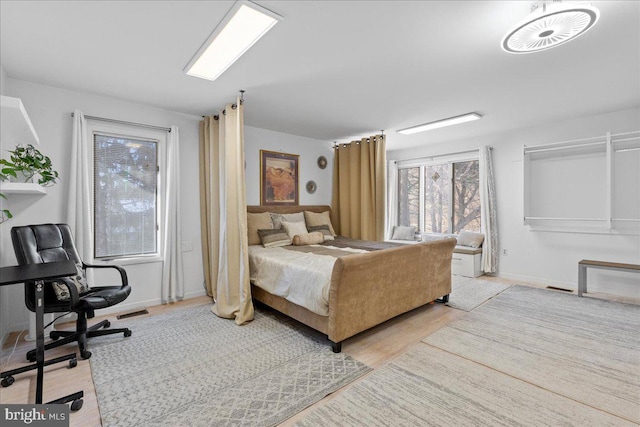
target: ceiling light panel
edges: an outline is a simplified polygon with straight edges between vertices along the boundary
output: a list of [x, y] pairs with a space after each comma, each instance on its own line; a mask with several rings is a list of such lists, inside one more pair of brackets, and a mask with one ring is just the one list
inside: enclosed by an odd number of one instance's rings
[[278, 15], [249, 1], [239, 1], [234, 6], [185, 68], [185, 72], [189, 75], [210, 80], [215, 80], [267, 32], [271, 28], [283, 18]]
[[462, 115], [444, 119], [419, 125], [403, 129], [397, 131], [398, 133], [407, 134], [412, 134], [416, 133], [454, 125], [476, 120], [477, 120], [483, 117], [475, 112]]

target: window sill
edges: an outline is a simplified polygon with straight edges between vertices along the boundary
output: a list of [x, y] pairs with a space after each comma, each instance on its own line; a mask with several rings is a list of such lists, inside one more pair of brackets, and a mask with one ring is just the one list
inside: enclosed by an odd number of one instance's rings
[[95, 259], [94, 262], [97, 265], [131, 265], [140, 264], [155, 263], [162, 262], [163, 258], [158, 255], [151, 255], [153, 256], [129, 257], [115, 258], [111, 258], [107, 260], [103, 259]]

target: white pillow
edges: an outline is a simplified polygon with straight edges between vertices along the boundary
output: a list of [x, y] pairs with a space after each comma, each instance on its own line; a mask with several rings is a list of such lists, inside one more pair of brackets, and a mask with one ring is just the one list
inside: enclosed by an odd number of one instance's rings
[[457, 239], [457, 245], [470, 247], [473, 248], [479, 248], [482, 244], [484, 240], [484, 234], [462, 230], [459, 235]]
[[306, 226], [304, 222], [292, 222], [282, 221], [282, 225], [286, 231], [291, 241], [295, 235], [306, 235], [308, 232]]

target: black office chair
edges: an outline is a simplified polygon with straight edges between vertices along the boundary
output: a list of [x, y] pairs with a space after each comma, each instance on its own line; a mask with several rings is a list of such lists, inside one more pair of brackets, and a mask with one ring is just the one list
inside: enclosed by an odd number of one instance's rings
[[[67, 278], [53, 282], [45, 282], [44, 312], [48, 313], [77, 312], [76, 331], [52, 331], [49, 336], [53, 341], [44, 345], [46, 350], [77, 341], [82, 359], [91, 358], [91, 352], [86, 349], [87, 339], [96, 336], [123, 333], [126, 338], [132, 335], [128, 328], [114, 329], [99, 329], [109, 327], [110, 323], [107, 319], [87, 328], [87, 318], [94, 318], [94, 310], [113, 306], [125, 300], [131, 292], [126, 273], [122, 267], [107, 265], [86, 265], [80, 258], [75, 247], [69, 226], [65, 224], [44, 224], [14, 227], [10, 230], [16, 258], [20, 265], [68, 260], [72, 260], [83, 270], [87, 268], [114, 268], [119, 272], [121, 279], [121, 286], [93, 287], [79, 291], [75, 280]], [[35, 312], [35, 287], [33, 283], [25, 283], [25, 303], [29, 310]], [[27, 360], [34, 362], [36, 357], [35, 350], [27, 352]]]

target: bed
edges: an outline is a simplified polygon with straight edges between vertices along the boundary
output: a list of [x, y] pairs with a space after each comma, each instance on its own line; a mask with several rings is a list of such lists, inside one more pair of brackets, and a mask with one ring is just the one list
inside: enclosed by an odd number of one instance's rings
[[[369, 242], [375, 250], [344, 255], [336, 258], [329, 276], [328, 291], [328, 315], [322, 315], [271, 293], [252, 283], [252, 298], [328, 336], [334, 352], [340, 352], [344, 340], [399, 315], [439, 299], [446, 301], [451, 290], [451, 261], [456, 239], [446, 239], [412, 245], [396, 245], [383, 249], [374, 242]], [[330, 211], [330, 206], [247, 206], [248, 213], [294, 213], [308, 211], [320, 213]], [[335, 243], [326, 241], [329, 246]]]

